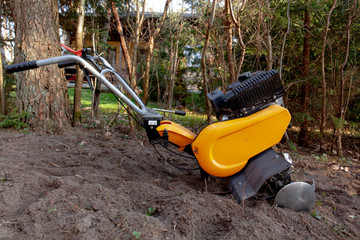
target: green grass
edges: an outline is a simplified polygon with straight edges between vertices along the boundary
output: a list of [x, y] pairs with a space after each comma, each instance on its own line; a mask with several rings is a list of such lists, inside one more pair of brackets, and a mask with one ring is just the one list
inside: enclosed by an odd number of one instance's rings
[[[100, 105], [101, 109], [109, 110], [113, 110], [113, 109], [117, 110], [118, 106], [118, 102], [115, 96], [111, 93], [101, 93], [100, 98]], [[90, 89], [82, 89], [81, 94], [81, 103], [82, 107], [91, 107], [92, 97], [92, 93]], [[73, 103], [74, 97], [74, 90], [73, 88], [68, 90], [70, 102], [71, 103]]]
[[[118, 101], [115, 96], [111, 93], [101, 93], [100, 96], [100, 102], [99, 106], [100, 114], [101, 119], [102, 119], [106, 122], [110, 121], [111, 118], [117, 113], [118, 109]], [[92, 91], [89, 89], [82, 89], [81, 94], [81, 109], [83, 117], [85, 120], [90, 117], [92, 98]], [[68, 89], [70, 104], [73, 105], [74, 97], [74, 89]], [[120, 114], [125, 116], [126, 112], [124, 109], [121, 109]], [[121, 123], [126, 123], [123, 121], [121, 121]]]
[[[169, 115], [168, 113], [165, 114], [160, 112], [164, 117], [164, 118], [175, 122], [188, 128], [193, 131], [203, 124], [207, 120], [207, 116], [205, 114], [189, 111], [185, 111], [187, 112], [186, 116], [181, 116], [173, 114]], [[116, 97], [111, 93], [105, 93], [100, 94], [100, 118], [105, 122], [109, 122], [118, 111], [118, 101]], [[83, 119], [86, 124], [88, 118], [90, 120], [90, 115], [92, 99], [92, 91], [89, 89], [82, 89], [81, 96], [81, 106]], [[126, 110], [121, 106], [120, 117], [117, 118], [115, 124], [126, 124], [128, 123]], [[153, 108], [164, 108], [159, 103], [155, 102], [149, 102], [146, 107]], [[72, 106], [74, 99], [74, 89], [72, 88], [68, 90], [70, 103]], [[16, 93], [11, 91], [10, 96], [11, 100], [16, 98]], [[214, 122], [216, 118], [212, 117], [212, 122]], [[171, 110], [180, 110], [175, 108]], [[5, 119], [0, 119], [0, 121], [3, 120]]]
[[[167, 119], [171, 120], [191, 129], [195, 129], [205, 122], [207, 120], [207, 116], [204, 114], [193, 112], [187, 111], [186, 116], [182, 116], [171, 114], [172, 115], [160, 113]], [[101, 93], [100, 98], [100, 104], [99, 109], [100, 107], [101, 118], [108, 120], [112, 118], [116, 113], [118, 109], [118, 102], [115, 96], [111, 93]], [[82, 111], [86, 118], [86, 115], [90, 114], [91, 105], [92, 99], [92, 93], [90, 89], [82, 89], [81, 98], [81, 103]], [[70, 103], [73, 104], [74, 94], [74, 89], [68, 89], [69, 95]], [[150, 108], [161, 108], [158, 103], [150, 102], [147, 106]], [[119, 123], [123, 124], [127, 122], [125, 119], [126, 112], [123, 108], [120, 113], [120, 114], [124, 116], [124, 121], [120, 121]], [[214, 121], [214, 118], [211, 120]]]

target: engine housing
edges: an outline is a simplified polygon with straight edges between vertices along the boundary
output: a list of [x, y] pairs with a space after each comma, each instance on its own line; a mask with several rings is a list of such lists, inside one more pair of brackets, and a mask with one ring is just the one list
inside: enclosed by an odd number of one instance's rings
[[250, 115], [275, 103], [284, 95], [284, 89], [279, 74], [276, 70], [271, 70], [267, 71], [260, 71], [252, 73], [248, 72], [241, 74], [236, 82], [228, 86], [226, 94], [219, 89], [213, 91], [208, 93], [208, 97], [219, 120], [233, 119]]

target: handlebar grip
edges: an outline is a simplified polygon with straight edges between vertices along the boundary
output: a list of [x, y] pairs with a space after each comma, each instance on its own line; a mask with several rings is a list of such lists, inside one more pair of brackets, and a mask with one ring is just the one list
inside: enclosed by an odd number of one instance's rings
[[184, 111], [175, 111], [174, 113], [178, 115], [185, 116], [186, 114], [186, 112]]
[[33, 69], [38, 68], [37, 61], [28, 61], [30, 62], [16, 63], [18, 64], [9, 65], [5, 66], [5, 70], [7, 73], [11, 73], [23, 71]]
[[78, 65], [78, 63], [74, 61], [68, 61], [66, 62], [58, 63], [58, 68], [63, 68], [71, 66]]

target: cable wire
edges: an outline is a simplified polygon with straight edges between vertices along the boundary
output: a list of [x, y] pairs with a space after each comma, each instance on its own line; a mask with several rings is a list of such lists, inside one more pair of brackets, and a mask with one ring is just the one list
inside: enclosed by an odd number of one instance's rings
[[[162, 146], [160, 143], [155, 143], [151, 145], [153, 146], [155, 150], [164, 161], [170, 165], [180, 170], [185, 171], [191, 171], [200, 169], [199, 167], [193, 168], [189, 168], [179, 167], [178, 165], [174, 164], [165, 158], [158, 150], [155, 146], [155, 144], [158, 144]], [[172, 152], [172, 151], [164, 146], [163, 147]], [[178, 154], [176, 155], [180, 155], [180, 156], [182, 155]], [[181, 156], [184, 157], [186, 156]]]
[[212, 111], [208, 116], [206, 120], [198, 127], [194, 129], [194, 132], [197, 132], [198, 130], [199, 129], [205, 125], [209, 120], [214, 112]]

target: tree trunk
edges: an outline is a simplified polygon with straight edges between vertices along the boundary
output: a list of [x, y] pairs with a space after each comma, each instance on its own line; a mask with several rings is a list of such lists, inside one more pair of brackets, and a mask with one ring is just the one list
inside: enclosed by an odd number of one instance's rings
[[[267, 69], [265, 70], [269, 70], [273, 68], [273, 51], [272, 46], [271, 27], [271, 18], [269, 18], [266, 23], [264, 19], [263, 20], [264, 29], [266, 32], [266, 39], [267, 57]], [[269, 0], [266, 0], [267, 8], [267, 13], [270, 14], [271, 14], [271, 10]]]
[[[356, 8], [357, 4], [357, 0], [354, 0], [351, 10], [352, 11], [349, 15], [346, 27], [346, 42], [345, 55], [340, 71], [340, 82], [339, 101], [339, 105], [338, 118], [342, 123], [345, 118], [344, 95], [344, 91], [346, 80], [344, 74], [345, 76], [345, 68], [347, 64], [349, 56], [351, 35], [350, 31], [351, 27], [352, 24], [355, 18], [359, 16], [360, 12], [360, 6], [358, 9]], [[338, 126], [336, 130], [337, 142], [337, 154], [339, 157], [343, 157], [342, 146], [342, 127], [344, 126]]]
[[267, 38], [266, 36], [267, 44], [267, 66], [266, 70], [268, 71], [272, 69], [273, 67], [273, 62], [272, 45], [272, 38], [270, 34], [270, 30], [268, 28], [267, 33]]
[[[136, 9], [135, 26], [135, 30], [132, 37], [133, 39], [133, 46], [131, 58], [132, 62], [131, 61], [131, 66], [132, 70], [130, 76], [130, 83], [133, 89], [135, 89], [137, 84], [137, 74], [136, 70], [138, 57], [137, 56], [139, 49], [139, 45], [141, 30], [144, 18], [144, 15], [146, 0], [143, 0], [142, 9], [143, 10], [140, 10], [140, 0], [136, 0]], [[140, 16], [140, 11], [141, 11], [141, 15]]]
[[122, 25], [118, 14], [118, 10], [113, 1], [112, 0], [111, 5], [112, 12], [116, 22], [117, 30], [120, 36], [120, 40], [121, 48], [123, 52], [124, 57], [128, 72], [129, 75], [131, 75], [131, 61], [129, 53], [123, 31]]
[[0, 53], [0, 90], [1, 106], [1, 115], [6, 115], [6, 109], [5, 94], [3, 78], [2, 60], [2, 59], [1, 55], [2, 57], [1, 50]]
[[[92, 106], [93, 117], [97, 120], [99, 119], [100, 115], [99, 109], [100, 99], [101, 89], [102, 83], [97, 78], [96, 81], [96, 87], [94, 93], [93, 101]], [[105, 25], [104, 29], [106, 29], [100, 36], [100, 40], [103, 44], [104, 45], [100, 45], [98, 51], [101, 53], [105, 51], [106, 51], [107, 48], [105, 44], [107, 41], [109, 34], [110, 25], [111, 15], [111, 10], [105, 6], [103, 7], [106, 8], [107, 8], [107, 21]]]
[[154, 42], [157, 37], [158, 36], [163, 25], [166, 17], [169, 5], [172, 0], [167, 0], [165, 4], [164, 10], [162, 16], [160, 20], [160, 23], [158, 27], [156, 27], [154, 31], [151, 31], [151, 27], [149, 22], [149, 25], [148, 23], [149, 31], [148, 52], [146, 57], [145, 70], [143, 84], [143, 101], [146, 105], [147, 104], [149, 95], [149, 84], [151, 61], [153, 54], [154, 46]]
[[170, 78], [168, 90], [168, 102], [167, 107], [168, 109], [172, 109], [174, 93], [174, 89], [175, 85], [176, 75], [178, 68], [179, 63], [178, 59], [179, 43], [180, 37], [182, 30], [183, 25], [183, 21], [182, 16], [181, 18], [175, 26], [177, 32], [176, 35], [175, 44], [173, 41], [173, 35], [171, 35], [171, 39], [170, 60]]
[[150, 34], [150, 38], [148, 44], [148, 52], [146, 57], [145, 70], [144, 78], [143, 83], [143, 99], [142, 99], [146, 106], [149, 96], [149, 85], [151, 61], [153, 55], [154, 43], [154, 39], [153, 35]]
[[302, 74], [304, 79], [304, 83], [302, 87], [302, 91], [301, 91], [303, 111], [304, 117], [301, 127], [299, 135], [299, 144], [302, 146], [306, 145], [307, 140], [308, 136], [308, 127], [309, 123], [308, 118], [308, 108], [309, 98], [310, 84], [309, 75], [310, 55], [311, 47], [310, 43], [311, 37], [311, 31], [310, 22], [311, 24], [310, 11], [309, 0], [305, 0], [305, 7], [304, 24], [305, 32], [303, 40], [303, 65]]
[[[325, 71], [325, 56], [326, 42], [327, 36], [329, 29], [330, 23], [330, 19], [332, 12], [336, 6], [337, 0], [334, 0], [333, 4], [328, 14], [327, 15], [327, 21], [324, 32], [323, 37], [322, 45], [321, 58], [321, 63], [322, 83], [322, 95], [323, 93], [322, 99], [321, 118], [320, 127], [320, 131], [321, 137], [323, 137], [326, 124], [326, 111], [327, 91], [327, 85]], [[322, 147], [323, 139], [320, 144], [320, 151], [322, 151]]]
[[[53, 65], [34, 70], [21, 72], [15, 75], [17, 80], [16, 82], [18, 106], [21, 112], [25, 111], [31, 114], [26, 120], [29, 125], [51, 131], [69, 126], [69, 100], [66, 85], [66, 80], [62, 71], [55, 65]], [[58, 56], [60, 55], [59, 26], [58, 0], [12, 0], [12, 9], [14, 14], [15, 30], [15, 62], [17, 63]]]
[[287, 30], [284, 35], [283, 41], [281, 49], [280, 57], [279, 70], [280, 79], [284, 82], [283, 78], [282, 78], [283, 60], [284, 53], [286, 40], [288, 33], [289, 35], [290, 29], [290, 25], [291, 21], [290, 16], [290, 1], [288, 2], [287, 11], [287, 21], [288, 19], [287, 26]]
[[[228, 84], [228, 76], [226, 71], [227, 67], [227, 65], [225, 59], [225, 54], [223, 50], [224, 49], [221, 35], [215, 33], [215, 37], [213, 39], [215, 40], [216, 44], [218, 47], [215, 48], [218, 58], [216, 58], [217, 63], [218, 61], [217, 68], [218, 68], [221, 79], [222, 85], [221, 84], [221, 89], [224, 90], [227, 88]], [[214, 31], [215, 31], [219, 30], [215, 28]]]
[[225, 9], [226, 13], [225, 18], [225, 23], [227, 35], [226, 45], [227, 49], [227, 54], [228, 66], [230, 78], [230, 84], [235, 82], [236, 80], [235, 66], [233, 56], [233, 49], [232, 45], [233, 37], [233, 24], [231, 19], [230, 18], [230, 6], [229, 1], [225, 1]]
[[[140, 14], [140, 0], [136, 0], [136, 7], [135, 26], [135, 30], [133, 33], [132, 39], [133, 39], [131, 59], [131, 63], [130, 68], [131, 68], [130, 75], [130, 83], [131, 87], [135, 90], [137, 85], [137, 74], [136, 70], [137, 62], [137, 53], [138, 53], [140, 37], [142, 25], [143, 24], [145, 7], [146, 0], [143, 0], [141, 17]], [[132, 118], [129, 114], [128, 117], [130, 128], [130, 132], [132, 132], [135, 128], [135, 126]], [[129, 106], [128, 109], [130, 110]]]
[[210, 18], [208, 22], [208, 28], [206, 29], [206, 33], [202, 55], [201, 61], [202, 75], [204, 88], [204, 92], [206, 105], [207, 115], [209, 116], [211, 113], [211, 105], [209, 100], [207, 96], [208, 92], [208, 81], [207, 77], [206, 60], [206, 53], [208, 46], [210, 36], [210, 32], [212, 28], [215, 16], [215, 15], [217, 0], [213, 0], [213, 3]]
[[246, 50], [246, 46], [243, 41], [240, 27], [238, 27], [237, 32], [239, 43], [241, 48], [240, 57], [236, 71], [236, 76], [237, 76], [241, 74], [242, 67], [244, 62]]
[[160, 103], [161, 99], [160, 88], [160, 81], [159, 77], [158, 66], [156, 70], [157, 88], [157, 103]]
[[[1, 45], [0, 50], [0, 90], [1, 108], [1, 115], [6, 115], [6, 106], [5, 91], [5, 87], [3, 79], [2, 56], [3, 45], [2, 47]], [[1, 0], [0, 5], [0, 9], [2, 9], [3, 8], [3, 4]], [[0, 27], [0, 37], [2, 37], [2, 27]], [[0, 13], [0, 22], [2, 22], [2, 16]]]
[[[245, 57], [246, 50], [246, 46], [243, 41], [242, 33], [241, 31], [240, 20], [236, 18], [233, 12], [232, 1], [230, 0], [225, 0], [228, 2], [229, 8], [229, 13], [231, 17], [232, 21], [236, 26], [236, 32], [241, 50], [240, 57], [237, 68], [236, 69], [236, 79], [241, 72]], [[242, 3], [240, 11], [243, 11], [244, 7], [245, 8], [247, 1], [248, 0], [246, 0], [242, 2]]]
[[[76, 77], [74, 93], [74, 100], [73, 121], [73, 127], [81, 122], [81, 92], [84, 75], [83, 71], [81, 70], [79, 66], [77, 66], [76, 69]], [[83, 48], [84, 22], [85, 15], [84, 10], [85, 0], [80, 0], [78, 8], [78, 19], [76, 35], [76, 50], [80, 50]]]

